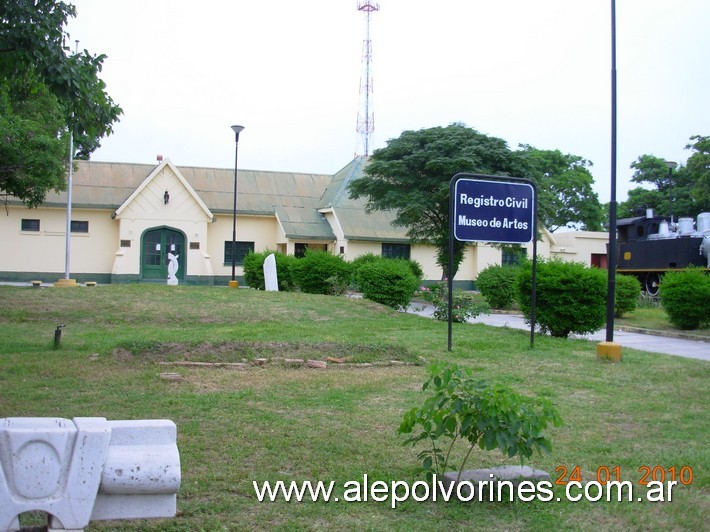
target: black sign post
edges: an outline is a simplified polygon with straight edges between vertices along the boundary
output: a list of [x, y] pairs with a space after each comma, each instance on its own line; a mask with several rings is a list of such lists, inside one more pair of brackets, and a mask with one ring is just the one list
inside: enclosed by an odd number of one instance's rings
[[489, 242], [513, 244], [533, 243], [532, 297], [530, 343], [534, 345], [536, 289], [537, 237], [537, 197], [535, 184], [528, 179], [460, 173], [454, 176], [450, 182], [449, 223], [448, 324], [448, 351], [452, 349], [453, 273], [454, 239], [465, 242]]

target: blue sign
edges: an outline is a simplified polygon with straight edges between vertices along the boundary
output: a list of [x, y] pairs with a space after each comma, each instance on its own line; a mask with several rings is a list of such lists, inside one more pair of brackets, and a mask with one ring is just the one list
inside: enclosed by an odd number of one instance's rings
[[533, 241], [535, 192], [532, 184], [511, 182], [470, 179], [459, 179], [455, 184], [453, 222], [455, 238], [460, 241], [479, 242], [514, 243], [522, 244]]

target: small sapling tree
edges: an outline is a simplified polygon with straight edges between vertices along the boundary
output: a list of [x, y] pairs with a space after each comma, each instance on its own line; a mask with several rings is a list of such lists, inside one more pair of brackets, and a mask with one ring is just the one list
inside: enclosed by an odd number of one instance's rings
[[430, 477], [434, 475], [441, 476], [450, 468], [457, 469], [449, 462], [456, 447], [464, 447], [465, 453], [458, 471], [458, 481], [473, 450], [477, 447], [483, 450], [499, 449], [506, 457], [519, 456], [521, 461], [532, 456], [534, 451], [551, 453], [551, 441], [541, 433], [550, 425], [560, 426], [562, 422], [558, 412], [548, 399], [540, 398], [533, 399], [519, 395], [503, 385], [490, 385], [484, 381], [474, 379], [470, 370], [456, 365], [433, 365], [429, 371], [429, 377], [421, 389], [430, 393], [420, 407], [415, 407], [406, 412], [398, 432], [408, 436], [403, 445], [416, 445], [422, 442], [427, 446], [417, 456], [422, 462], [421, 470]]

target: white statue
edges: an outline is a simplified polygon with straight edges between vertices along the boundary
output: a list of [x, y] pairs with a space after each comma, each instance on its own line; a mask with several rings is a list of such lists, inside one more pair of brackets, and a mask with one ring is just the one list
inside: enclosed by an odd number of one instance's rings
[[279, 291], [278, 285], [278, 281], [275, 257], [273, 253], [266, 257], [263, 266], [264, 275], [265, 283], [265, 291]]
[[168, 272], [167, 285], [178, 285], [178, 280], [176, 274], [179, 268], [179, 264], [178, 261], [179, 255], [175, 255], [171, 252], [168, 252], [168, 264], [167, 268]]

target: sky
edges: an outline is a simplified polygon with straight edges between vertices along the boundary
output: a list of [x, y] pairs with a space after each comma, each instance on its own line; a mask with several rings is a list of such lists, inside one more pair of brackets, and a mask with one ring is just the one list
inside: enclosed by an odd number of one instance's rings
[[[159, 153], [179, 166], [235, 168], [235, 137], [230, 126], [236, 123], [245, 127], [238, 140], [238, 169], [334, 174], [363, 151], [357, 126], [366, 22], [355, 0], [103, 0], [72, 0], [78, 15], [67, 25], [72, 47], [107, 56], [101, 76], [111, 97], [125, 112], [91, 159], [98, 161], [154, 164]], [[462, 123], [484, 134], [504, 139], [512, 150], [523, 144], [577, 155], [591, 161], [596, 190], [601, 202], [609, 202], [611, 186], [611, 0], [379, 0], [380, 10], [371, 14], [373, 93], [370, 102], [375, 128], [370, 141], [371, 152], [406, 131]], [[625, 200], [633, 171], [628, 166], [641, 155], [650, 154], [683, 164], [693, 152], [685, 149], [692, 135], [710, 135], [710, 0], [616, 0], [617, 95], [617, 201]]]

